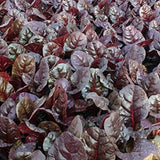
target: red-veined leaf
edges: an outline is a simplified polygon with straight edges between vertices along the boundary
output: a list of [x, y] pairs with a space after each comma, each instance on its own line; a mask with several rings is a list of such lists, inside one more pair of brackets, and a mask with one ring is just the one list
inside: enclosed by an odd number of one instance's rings
[[122, 128], [123, 121], [120, 119], [120, 116], [118, 112], [112, 112], [109, 117], [105, 119], [104, 124], [104, 129], [108, 137], [109, 137], [115, 142], [117, 141], [119, 136], [122, 131], [123, 126]]
[[104, 130], [100, 129], [97, 127], [92, 127], [88, 129], [83, 133], [82, 138], [83, 138], [82, 141], [84, 143], [85, 149], [87, 153], [88, 157], [88, 160], [95, 160], [99, 159], [108, 160], [115, 160], [116, 144], [110, 140], [108, 136], [107, 135]]
[[125, 122], [128, 125], [132, 126], [133, 130], [137, 129], [136, 128], [136, 124], [142, 120], [143, 119], [147, 117], [148, 113], [148, 108], [149, 104], [148, 102], [148, 98], [145, 92], [140, 86], [136, 85], [128, 85], [122, 89], [119, 93], [122, 100], [121, 107], [119, 109], [120, 114], [123, 118]]
[[153, 18], [154, 20], [155, 16], [151, 8], [152, 7], [147, 4], [144, 4], [141, 8], [140, 6], [139, 13], [140, 17], [145, 21], [150, 22]]
[[125, 27], [123, 33], [123, 41], [127, 44], [139, 43], [145, 40], [141, 32], [134, 27], [135, 26], [130, 25], [130, 26]]

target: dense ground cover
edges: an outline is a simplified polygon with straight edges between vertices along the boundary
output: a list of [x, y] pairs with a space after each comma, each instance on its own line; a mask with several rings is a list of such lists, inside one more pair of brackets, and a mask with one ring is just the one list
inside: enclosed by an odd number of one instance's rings
[[160, 7], [160, 1], [156, 0], [0, 0], [0, 117], [0, 159], [5, 160], [88, 160], [154, 160], [159, 159], [160, 139], [159, 133], [160, 117]]

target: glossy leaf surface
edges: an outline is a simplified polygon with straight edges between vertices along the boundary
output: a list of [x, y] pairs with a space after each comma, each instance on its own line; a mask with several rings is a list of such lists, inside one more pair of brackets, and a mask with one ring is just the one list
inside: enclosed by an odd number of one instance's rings
[[26, 54], [22, 54], [18, 56], [15, 61], [13, 65], [12, 72], [12, 76], [15, 77], [22, 77], [22, 76], [25, 72], [28, 76], [33, 77], [35, 73], [35, 62], [34, 58]]
[[35, 105], [33, 101], [28, 97], [23, 97], [21, 101], [16, 105], [16, 112], [17, 116], [20, 121], [24, 121], [30, 118], [31, 115], [35, 108]]
[[13, 87], [7, 80], [2, 77], [0, 77], [0, 101], [3, 102], [8, 98], [11, 94], [12, 93], [14, 92], [14, 88]]

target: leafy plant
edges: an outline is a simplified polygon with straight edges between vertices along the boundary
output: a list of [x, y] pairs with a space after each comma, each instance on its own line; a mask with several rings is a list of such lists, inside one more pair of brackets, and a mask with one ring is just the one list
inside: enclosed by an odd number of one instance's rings
[[159, 149], [160, 119], [160, 24], [160, 2], [156, 0], [38, 0], [0, 0], [0, 159], [7, 160], [29, 159], [34, 160], [63, 160], [143, 160], [155, 159], [160, 157]]

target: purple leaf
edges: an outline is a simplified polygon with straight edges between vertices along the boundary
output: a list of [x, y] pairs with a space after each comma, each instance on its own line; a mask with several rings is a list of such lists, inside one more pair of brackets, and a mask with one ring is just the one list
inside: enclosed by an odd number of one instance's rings
[[14, 143], [18, 140], [20, 140], [21, 136], [20, 137], [20, 132], [17, 126], [14, 121], [13, 121], [10, 119], [6, 117], [0, 117], [0, 139], [3, 141], [0, 145], [1, 146], [3, 146], [3, 142], [5, 143], [13, 144]]
[[146, 92], [148, 96], [159, 94], [160, 94], [160, 84], [159, 86], [160, 82], [160, 78], [158, 74], [159, 73], [153, 72], [149, 74], [144, 78], [146, 79], [143, 79], [142, 83], [143, 87]]
[[83, 131], [84, 121], [83, 117], [82, 117], [78, 115], [78, 116], [75, 117], [72, 121], [69, 127], [68, 128], [69, 133], [70, 132], [75, 136], [79, 138], [82, 136]]
[[31, 156], [31, 160], [38, 160], [36, 159], [41, 160], [46, 160], [46, 158], [44, 154], [39, 150], [37, 150], [33, 152]]
[[87, 44], [87, 47], [89, 54], [93, 56], [94, 57], [101, 57], [105, 54], [106, 50], [106, 48], [100, 41], [96, 40], [93, 41]]
[[89, 82], [85, 87], [85, 88], [82, 89], [82, 94], [85, 98], [89, 91], [90, 92], [95, 92], [99, 95], [104, 95], [108, 94], [108, 89], [112, 89], [113, 86], [111, 82], [110, 83], [102, 73], [100, 69], [96, 68], [97, 69], [91, 68], [90, 70], [91, 76]]
[[128, 63], [130, 64], [128, 64], [129, 72], [130, 75], [132, 80], [133, 80], [134, 83], [139, 84], [140, 79], [138, 77], [138, 73], [140, 73], [144, 75], [147, 75], [146, 71], [147, 73], [147, 70], [143, 64], [142, 66], [142, 64], [137, 62], [137, 61], [131, 59], [130, 58]]
[[135, 26], [129, 25], [131, 26], [126, 26], [128, 27], [124, 28], [123, 36], [123, 40], [125, 43], [126, 44], [132, 44], [141, 42], [145, 40], [141, 32], [134, 27]]
[[34, 82], [38, 85], [38, 88], [35, 90], [38, 92], [42, 91], [45, 86], [47, 85], [47, 81], [49, 76], [49, 66], [46, 58], [44, 58], [43, 60], [42, 58], [40, 65], [39, 64], [39, 69], [36, 73], [34, 78]]
[[78, 160], [82, 160], [80, 159], [86, 160], [88, 159], [83, 145], [79, 138], [76, 137], [69, 132], [67, 131], [65, 132], [63, 132], [55, 141], [51, 148], [49, 149], [47, 159], [48, 160], [54, 159], [59, 160], [63, 160], [61, 159], [67, 160], [71, 159]]
[[36, 35], [45, 36], [46, 34], [46, 27], [45, 23], [37, 21], [31, 21], [26, 24], [26, 25], [31, 31], [33, 33]]
[[69, 81], [65, 78], [62, 78], [55, 81], [55, 86], [58, 85], [62, 86], [62, 87], [65, 91], [69, 91], [71, 89], [71, 85]]
[[148, 102], [148, 98], [145, 92], [140, 86], [136, 85], [128, 85], [122, 89], [119, 93], [122, 100], [122, 103], [120, 108], [119, 109], [120, 114], [123, 118], [126, 124], [132, 127], [134, 131], [136, 127], [136, 123], [140, 122], [143, 119], [147, 117], [148, 113], [148, 108], [149, 104]]
[[38, 98], [36, 95], [26, 92], [21, 92], [19, 95], [19, 101], [22, 101], [23, 98], [26, 97], [30, 98], [33, 102], [35, 102], [39, 99]]
[[4, 102], [11, 94], [12, 93], [14, 92], [14, 89], [12, 85], [4, 78], [0, 76], [0, 102]]
[[153, 95], [149, 97], [150, 109], [150, 115], [154, 116], [155, 118], [159, 118], [160, 116], [160, 94], [156, 94], [158, 95]]
[[89, 68], [85, 67], [83, 68], [82, 68], [73, 73], [71, 77], [71, 81], [72, 83], [76, 88], [69, 92], [70, 94], [74, 94], [79, 92], [80, 91], [88, 84], [90, 77], [90, 73]]
[[34, 150], [36, 146], [36, 143], [31, 142], [33, 143], [28, 143], [19, 145], [18, 148], [14, 147], [11, 148], [9, 154], [9, 160], [13, 160], [24, 159], [27, 157], [31, 157], [32, 153]]
[[110, 118], [105, 119], [104, 124], [104, 129], [107, 135], [108, 136], [115, 142], [117, 141], [119, 136], [122, 131], [122, 126], [123, 122], [120, 118], [120, 116], [118, 112], [112, 112], [109, 117]]
[[14, 100], [10, 98], [8, 98], [0, 107], [0, 116], [4, 116], [9, 118], [13, 120], [16, 116], [16, 105]]
[[75, 51], [71, 56], [71, 63], [76, 70], [81, 69], [84, 67], [90, 67], [92, 63], [94, 60], [90, 55], [82, 51]]
[[91, 127], [84, 132], [82, 137], [86, 152], [87, 152], [88, 158], [90, 160], [96, 159], [111, 160], [115, 160], [116, 144], [109, 139], [104, 130], [100, 129], [97, 127]]
[[109, 111], [108, 104], [109, 106], [109, 102], [108, 99], [102, 96], [98, 96], [97, 93], [93, 92], [89, 92], [86, 97], [86, 99], [92, 99], [96, 106], [101, 109], [105, 111]]
[[75, 32], [74, 32], [70, 34], [70, 35], [66, 40], [64, 44], [63, 50], [65, 51], [63, 52], [67, 52], [74, 51], [76, 49], [85, 47], [87, 44], [87, 39], [86, 35], [82, 33], [79, 31]]
[[139, 63], [142, 63], [144, 60], [146, 56], [146, 52], [144, 48], [140, 46], [136, 45], [131, 46], [127, 51], [127, 54], [125, 55], [126, 61], [129, 61], [129, 59], [135, 60]]
[[153, 18], [154, 20], [155, 16], [151, 8], [152, 7], [147, 4], [144, 4], [141, 8], [140, 6], [139, 13], [140, 17], [145, 21], [150, 22]]
[[156, 146], [156, 145], [149, 141], [145, 139], [137, 139], [135, 143], [134, 150], [133, 148], [132, 152], [128, 153], [125, 153], [117, 152], [117, 156], [122, 159], [125, 160], [141, 160], [145, 158], [151, 154], [151, 153], [157, 155], [159, 154], [158, 150]]

